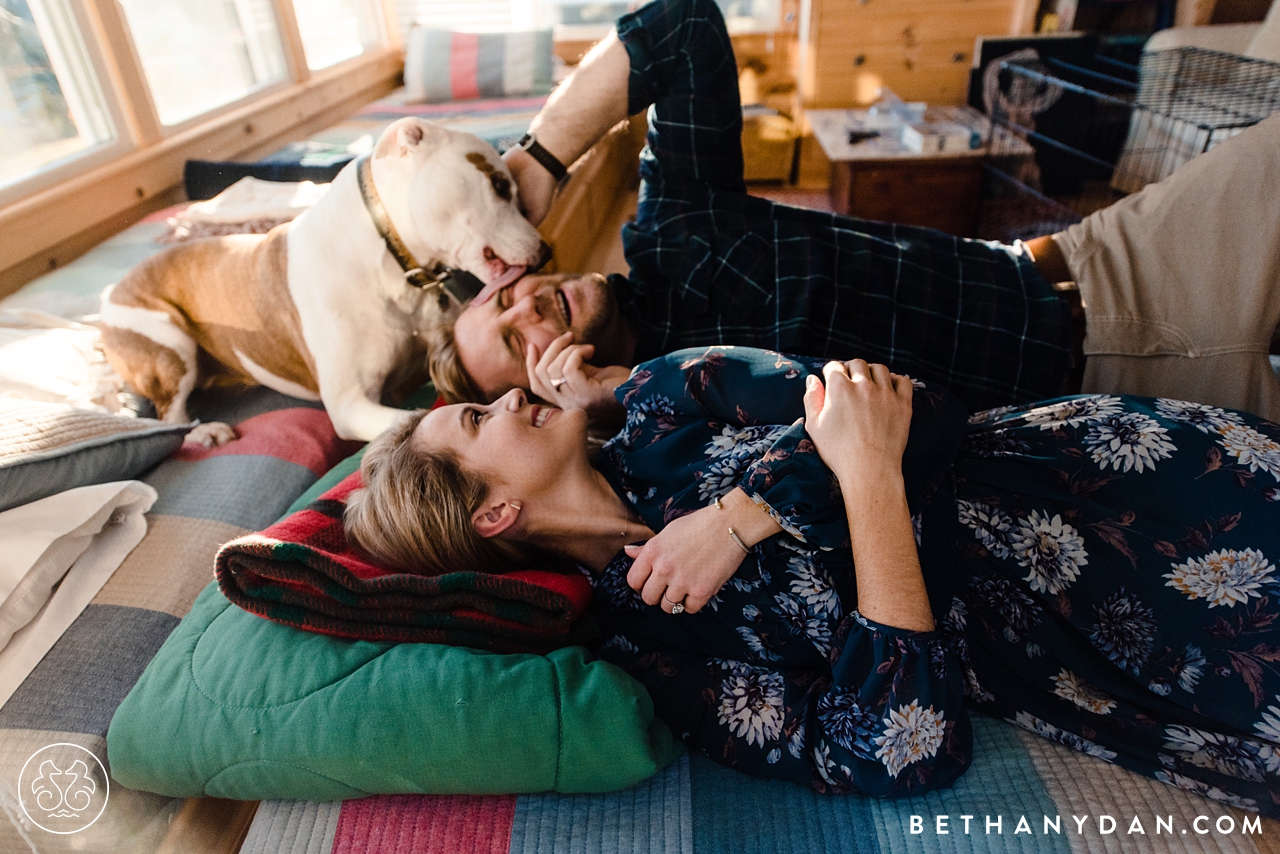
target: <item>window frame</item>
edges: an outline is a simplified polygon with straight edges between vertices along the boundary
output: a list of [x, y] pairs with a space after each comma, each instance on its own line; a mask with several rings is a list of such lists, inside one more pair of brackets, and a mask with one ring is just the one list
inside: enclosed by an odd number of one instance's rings
[[92, 34], [93, 19], [87, 6], [73, 1], [60, 5], [77, 31], [79, 44], [75, 47], [83, 49], [82, 61], [93, 78], [93, 84], [111, 128], [114, 138], [88, 147], [81, 151], [38, 168], [28, 175], [0, 188], [0, 206], [126, 154], [136, 146], [130, 137], [128, 115], [109, 82], [111, 70], [109, 57]]
[[394, 0], [376, 0], [368, 6], [376, 13], [380, 42], [357, 55], [317, 71], [310, 71], [291, 0], [271, 0], [285, 58], [286, 78], [260, 87], [240, 98], [172, 126], [161, 125], [122, 7], [114, 0], [70, 0], [64, 5], [76, 27], [115, 137], [0, 188], [0, 230], [8, 239], [0, 242], [0, 296], [10, 293], [35, 276], [66, 263], [95, 243], [153, 211], [180, 201], [183, 162], [189, 158], [226, 159], [262, 156], [311, 131], [326, 126], [392, 89], [403, 68], [401, 40], [394, 17]]
[[[145, 126], [150, 135], [161, 137], [172, 136], [209, 121], [213, 121], [225, 114], [298, 83], [306, 82], [307, 76], [298, 74], [291, 53], [294, 47], [286, 31], [286, 20], [293, 22], [292, 0], [271, 0], [272, 12], [280, 40], [285, 75], [279, 80], [257, 86], [242, 96], [170, 125], [163, 124], [147, 81], [142, 60], [122, 6], [113, 0], [111, 6], [118, 14], [120, 26], [117, 30], [118, 49], [127, 54], [130, 77], [136, 75], [137, 81], [131, 81], [140, 91], [147, 121]], [[300, 40], [296, 49], [302, 50]], [[296, 23], [291, 28], [296, 32]], [[303, 58], [303, 68], [307, 67]]]

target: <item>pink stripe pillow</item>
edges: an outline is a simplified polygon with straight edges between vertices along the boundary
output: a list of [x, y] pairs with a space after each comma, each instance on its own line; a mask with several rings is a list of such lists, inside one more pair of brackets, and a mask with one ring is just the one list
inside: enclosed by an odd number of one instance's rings
[[481, 97], [478, 81], [479, 35], [472, 33], [455, 33], [451, 37], [450, 74], [451, 95], [453, 100], [475, 99]]
[[405, 104], [432, 103], [548, 93], [552, 87], [553, 43], [551, 30], [498, 33], [464, 33], [413, 27], [407, 38], [405, 69]]

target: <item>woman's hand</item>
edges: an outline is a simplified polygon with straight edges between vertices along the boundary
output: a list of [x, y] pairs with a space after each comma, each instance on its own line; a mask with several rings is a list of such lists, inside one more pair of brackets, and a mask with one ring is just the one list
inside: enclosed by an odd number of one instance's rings
[[826, 385], [810, 375], [805, 395], [806, 429], [824, 462], [838, 478], [846, 507], [857, 588], [857, 609], [869, 620], [913, 631], [932, 631], [934, 624], [916, 548], [901, 467], [911, 421], [913, 385], [908, 377], [892, 374], [884, 365], [869, 365], [861, 359], [846, 363], [830, 362], [823, 369]]
[[630, 369], [622, 366], [596, 367], [585, 362], [594, 352], [593, 345], [573, 345], [573, 334], [570, 330], [553, 341], [541, 355], [535, 346], [530, 343], [525, 356], [531, 391], [539, 397], [563, 409], [585, 409], [592, 421], [620, 421], [626, 412], [614, 396], [614, 391], [630, 374]]
[[657, 535], [641, 546], [628, 545], [625, 552], [635, 560], [627, 577], [628, 583], [648, 605], [658, 605], [670, 614], [674, 604], [683, 602], [685, 612], [696, 613], [711, 599], [737, 570], [746, 555], [728, 536], [715, 508], [707, 507], [668, 523]]
[[781, 531], [777, 523], [740, 489], [736, 488], [722, 498], [721, 507], [709, 506], [674, 520], [642, 546], [626, 546], [626, 553], [635, 560], [627, 576], [628, 584], [639, 592], [647, 604], [658, 605], [669, 614], [675, 604], [683, 602], [686, 613], [697, 613], [735, 573], [747, 554], [732, 538], [728, 531], [731, 526], [747, 548]]
[[886, 366], [856, 359], [848, 362], [829, 362], [822, 368], [826, 386], [814, 376], [809, 376], [804, 398], [807, 431], [823, 461], [844, 485], [854, 480], [881, 476], [891, 470], [899, 476], [911, 420], [913, 386], [909, 377], [891, 373]]

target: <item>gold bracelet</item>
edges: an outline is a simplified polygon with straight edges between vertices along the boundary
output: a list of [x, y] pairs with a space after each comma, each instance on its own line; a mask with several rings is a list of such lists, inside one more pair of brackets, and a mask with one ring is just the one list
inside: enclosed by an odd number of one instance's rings
[[[727, 530], [730, 537], [746, 554], [751, 554], [751, 549], [745, 543], [733, 527], [729, 526]], [[723, 510], [720, 497], [717, 496], [713, 501], [713, 505], [718, 510]]]

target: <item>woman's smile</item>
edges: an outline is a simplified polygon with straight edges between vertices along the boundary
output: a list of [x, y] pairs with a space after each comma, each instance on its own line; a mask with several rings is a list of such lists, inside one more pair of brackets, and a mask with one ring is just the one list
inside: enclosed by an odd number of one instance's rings
[[559, 413], [559, 409], [534, 405], [531, 409], [530, 419], [533, 426], [539, 428], [543, 426], [553, 416]]

